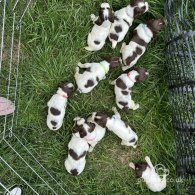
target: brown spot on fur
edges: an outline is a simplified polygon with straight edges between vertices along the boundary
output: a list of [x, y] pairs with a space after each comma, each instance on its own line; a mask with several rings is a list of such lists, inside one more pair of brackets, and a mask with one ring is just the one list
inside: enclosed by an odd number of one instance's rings
[[51, 107], [50, 110], [51, 114], [53, 114], [55, 116], [62, 114], [60, 113], [62, 112], [57, 109], [53, 107]]
[[113, 69], [117, 67], [121, 64], [121, 58], [119, 57], [109, 57], [105, 59], [110, 65], [110, 69]]
[[99, 77], [96, 77], [96, 81], [99, 82], [100, 81]]
[[135, 173], [137, 177], [142, 177], [143, 172], [145, 171], [148, 165], [147, 163], [136, 163], [135, 166]]
[[145, 73], [148, 73], [146, 69], [144, 68], [135, 67], [137, 68], [133, 69], [139, 73], [140, 74], [135, 77], [136, 82], [142, 82], [146, 80], [148, 76], [149, 75]]
[[122, 89], [126, 89], [128, 87], [126, 85], [121, 78], [118, 78], [116, 81], [116, 86]]
[[133, 55], [126, 58], [126, 65], [130, 65], [132, 61], [133, 62], [136, 58], [137, 56], [142, 54], [142, 49], [138, 47], [136, 47], [136, 49], [133, 53]]
[[122, 28], [119, 24], [119, 26], [115, 26], [115, 30], [117, 33], [122, 32]]
[[116, 41], [118, 40], [118, 35], [116, 34], [110, 33], [110, 38]]
[[145, 13], [146, 9], [146, 6], [144, 6], [140, 8], [139, 7], [135, 7], [134, 10], [134, 19], [136, 19]]
[[90, 72], [91, 72], [91, 68], [89, 67], [90, 68], [86, 68], [85, 71]]
[[133, 39], [132, 37], [131, 41], [135, 42], [140, 45], [144, 47], [148, 46], [147, 45], [147, 44], [144, 40], [140, 38], [137, 32], [137, 30], [134, 30], [133, 33]]
[[99, 46], [100, 42], [95, 40], [94, 42], [97, 46], [98, 44]]
[[77, 169], [73, 169], [70, 171], [73, 176], [79, 175], [78, 174], [78, 173]]
[[120, 92], [124, 95], [128, 95], [130, 93], [127, 91], [122, 91]]
[[114, 20], [119, 21], [119, 18], [116, 16], [114, 16]]
[[88, 80], [86, 85], [85, 83], [85, 88], [92, 87], [94, 85], [94, 81], [93, 80]]
[[119, 101], [118, 103], [125, 107], [126, 106], [129, 104], [126, 102]]
[[100, 126], [104, 128], [106, 127], [107, 122], [107, 118], [108, 118], [107, 114], [106, 114], [102, 112], [97, 112], [95, 116], [94, 121]]
[[70, 84], [73, 84], [69, 82], [64, 81], [66, 82], [61, 82], [63, 83], [59, 84], [59, 86], [68, 96], [69, 98], [73, 93], [74, 89], [73, 85], [72, 87], [67, 86]]
[[54, 127], [55, 126], [57, 125], [57, 122], [52, 120], [51, 123]]
[[95, 127], [96, 127], [94, 123], [89, 122], [87, 123], [90, 128], [88, 131], [90, 132], [90, 133], [94, 131]]
[[74, 160], [78, 160], [84, 157], [85, 155], [86, 157], [87, 151], [84, 151], [79, 157], [78, 155], [73, 149], [69, 149], [69, 154]]
[[134, 138], [130, 140], [129, 143], [133, 143], [137, 140]]
[[80, 125], [78, 125], [76, 124], [73, 130], [73, 133], [77, 133], [78, 132], [81, 138], [85, 137], [87, 134], [87, 133], [82, 124]]

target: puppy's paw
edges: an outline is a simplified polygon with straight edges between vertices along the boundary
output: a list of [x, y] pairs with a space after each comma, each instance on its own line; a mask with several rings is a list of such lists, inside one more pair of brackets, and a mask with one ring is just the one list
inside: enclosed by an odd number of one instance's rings
[[109, 81], [110, 86], [111, 85], [115, 85], [115, 80], [113, 81]]
[[118, 112], [116, 107], [112, 107], [112, 111], [115, 113], [119, 113]]
[[145, 161], [150, 161], [150, 159], [147, 155], [145, 158]]
[[135, 108], [134, 106], [133, 110], [136, 110], [140, 107], [139, 104], [135, 104]]
[[93, 147], [90, 147], [88, 151], [88, 152], [92, 152], [93, 151]]
[[129, 164], [129, 168], [130, 167], [133, 169], [135, 169], [135, 166], [133, 162], [130, 162]]
[[96, 17], [94, 14], [91, 14], [90, 17], [92, 21], [94, 21]]

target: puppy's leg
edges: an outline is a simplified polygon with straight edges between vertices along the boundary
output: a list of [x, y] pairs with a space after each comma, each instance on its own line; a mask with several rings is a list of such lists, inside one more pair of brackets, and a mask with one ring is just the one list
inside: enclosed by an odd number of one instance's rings
[[151, 169], [155, 170], [155, 169], [149, 157], [147, 156], [146, 155], [145, 160]]
[[112, 48], [115, 49], [118, 42], [114, 40], [112, 40]]
[[112, 107], [112, 110], [116, 116], [120, 119], [121, 119], [121, 116], [117, 110], [117, 108], [116, 107]]
[[135, 165], [132, 161], [131, 163], [130, 161], [129, 166], [130, 167], [135, 170]]
[[91, 64], [89, 63], [82, 64], [80, 61], [77, 65], [81, 68], [87, 68], [91, 67]]
[[139, 108], [139, 104], [137, 104], [132, 100], [131, 99], [130, 105], [130, 109], [137, 110]]
[[94, 23], [98, 18], [98, 16], [96, 16], [93, 14], [91, 14], [90, 17], [92, 22]]
[[126, 44], [124, 41], [120, 50], [120, 52], [121, 54], [123, 49], [126, 45]]
[[74, 76], [76, 80], [79, 74], [79, 67], [76, 67], [75, 71], [75, 75]]
[[90, 148], [89, 148], [88, 152], [92, 152], [94, 148], [97, 143], [98, 142], [93, 142], [95, 143], [90, 144]]

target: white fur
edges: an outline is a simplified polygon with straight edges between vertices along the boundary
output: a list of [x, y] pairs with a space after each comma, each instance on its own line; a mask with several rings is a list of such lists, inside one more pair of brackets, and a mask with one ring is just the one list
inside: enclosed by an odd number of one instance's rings
[[[164, 169], [164, 175], [163, 173], [162, 178], [157, 174], [159, 173], [156, 173], [155, 167], [153, 165], [149, 157], [147, 156], [146, 155], [145, 159], [148, 165], [146, 169], [142, 174], [142, 177], [146, 184], [149, 189], [154, 192], [159, 192], [166, 188], [166, 180], [167, 174], [165, 173], [169, 170]], [[134, 163], [130, 163], [129, 166], [134, 169], [135, 169], [135, 167]]]
[[91, 122], [95, 124], [95, 128], [93, 132], [89, 133], [89, 131], [87, 137], [85, 137], [86, 141], [90, 144], [89, 152], [92, 152], [96, 144], [105, 136], [106, 128], [104, 128], [98, 125], [94, 120], [94, 114], [96, 113], [93, 113], [92, 116], [87, 119], [88, 122]]
[[[117, 111], [116, 108], [111, 109], [114, 111], [115, 115], [114, 115], [110, 118], [107, 119], [107, 122], [106, 127], [120, 138], [122, 139], [121, 145], [131, 146], [136, 149], [138, 137], [136, 133], [128, 126], [129, 127], [126, 127], [125, 122], [121, 120], [121, 116], [120, 115]], [[135, 141], [131, 143], [129, 142], [133, 139], [135, 139]]]
[[[48, 108], [47, 122], [47, 126], [52, 130], [58, 130], [62, 125], [64, 117], [67, 104], [67, 94], [60, 88], [58, 88], [57, 93], [53, 95], [47, 104]], [[50, 110], [52, 107], [60, 111], [60, 115], [53, 115]], [[55, 121], [57, 124], [55, 127], [51, 122], [51, 121]]]
[[[107, 72], [108, 72], [110, 67], [109, 66], [110, 64], [106, 61], [101, 61], [103, 62], [97, 63], [87, 63], [83, 64], [79, 63], [77, 69], [76, 67], [75, 79], [78, 87], [78, 91], [81, 93], [88, 93], [93, 90], [94, 87], [98, 84], [97, 77], [101, 80], [105, 79], [105, 76]], [[82, 68], [91, 68], [91, 72], [85, 71], [81, 74], [79, 72], [79, 67]], [[94, 85], [90, 87], [86, 88], [85, 85], [87, 84], [88, 80], [92, 80], [94, 83]], [[102, 68], [102, 66], [103, 65], [105, 69]], [[100, 63], [102, 64], [101, 66]]]
[[[121, 49], [122, 56], [123, 62], [126, 65], [122, 67], [123, 71], [124, 71], [130, 68], [135, 65], [140, 57], [145, 53], [146, 47], [144, 47], [135, 42], [131, 41], [130, 42], [127, 46], [126, 43], [123, 43]], [[149, 43], [153, 37], [153, 34], [151, 30], [144, 24], [140, 24], [135, 30], [137, 30], [137, 32], [140, 38], [144, 40], [147, 43]], [[132, 56], [135, 51], [137, 47], [141, 49], [142, 51], [142, 53], [135, 58], [128, 66], [126, 63], [126, 59], [130, 56]]]
[[[114, 23], [112, 23], [109, 34], [109, 39], [112, 43], [112, 48], [115, 48], [118, 42], [121, 42], [124, 38], [133, 22], [134, 18], [134, 8], [136, 7], [131, 7], [129, 4], [128, 6], [119, 10], [115, 12], [115, 16], [119, 19], [118, 20], [114, 20]], [[110, 33], [117, 34], [118, 38], [118, 40], [117, 41], [110, 38]], [[122, 31], [117, 33], [115, 30], [116, 25], [117, 26], [121, 26], [122, 27]], [[147, 2], [145, 2], [146, 10], [147, 12], [149, 7]], [[142, 2], [139, 6], [140, 7], [144, 6]], [[124, 21], [125, 19], [129, 24], [129, 25]]]
[[[82, 155], [83, 153], [84, 152], [89, 150], [89, 146], [86, 140], [83, 139], [78, 137], [73, 134], [73, 135], [68, 145], [68, 149], [72, 149], [78, 156]], [[73, 159], [71, 155], [70, 157], [70, 154], [68, 154], [68, 158], [65, 161], [65, 167], [67, 171], [71, 174], [72, 174], [71, 171], [72, 170], [76, 169], [78, 173], [77, 175], [78, 175], [84, 170], [86, 162], [85, 156], [81, 158], [78, 160]]]
[[[139, 104], [134, 104], [136, 103], [132, 100], [131, 93], [132, 92], [130, 88], [132, 88], [136, 82], [135, 77], [140, 74], [137, 71], [133, 70], [128, 74], [125, 74], [127, 73], [121, 75], [115, 80], [114, 80], [111, 84], [115, 85], [114, 89], [115, 91], [115, 98], [117, 106], [121, 109], [125, 108], [124, 107], [123, 105], [119, 104], [119, 102], [124, 102], [128, 103], [126, 107], [128, 107], [128, 109], [132, 109], [135, 110], [139, 108]], [[124, 90], [120, 88], [116, 85], [116, 80], [120, 78], [123, 82], [124, 82], [127, 87], [128, 88]], [[130, 94], [126, 95], [125, 95], [121, 92], [123, 91], [127, 91]]]
[[[108, 36], [111, 25], [111, 23], [107, 18], [100, 26], [96, 24], [95, 25], [95, 21], [99, 18], [92, 14], [91, 17], [92, 22], [93, 20], [94, 25], [91, 32], [88, 34], [88, 38], [87, 40], [88, 46], [84, 48], [89, 51], [97, 51], [101, 49], [102, 49]], [[102, 2], [101, 7], [110, 8], [109, 4], [107, 3], [103, 3]], [[108, 18], [108, 16], [109, 14], [107, 9], [105, 9], [104, 14]], [[97, 41], [101, 43], [99, 44], [95, 44], [94, 41]]]

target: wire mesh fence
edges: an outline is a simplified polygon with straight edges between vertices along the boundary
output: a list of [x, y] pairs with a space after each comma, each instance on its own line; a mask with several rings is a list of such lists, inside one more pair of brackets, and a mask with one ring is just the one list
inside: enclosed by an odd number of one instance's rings
[[177, 146], [177, 160], [176, 164], [177, 170], [177, 176], [184, 181], [177, 184], [178, 194], [195, 194], [195, 14], [195, 0], [167, 0], [165, 7], [165, 14], [168, 21], [167, 32], [167, 43], [166, 52], [169, 84], [170, 94], [172, 104], [173, 116], [173, 126], [175, 130], [175, 134]]
[[[17, 125], [20, 94], [20, 84], [19, 67], [21, 55], [21, 41], [23, 18], [30, 4], [30, 0], [19, 1], [19, 0], [11, 1], [4, 0], [0, 2], [0, 30], [1, 34], [0, 51], [0, 96], [8, 99], [12, 101], [16, 108], [15, 112], [12, 114], [4, 117], [0, 116], [0, 173], [1, 171], [0, 180], [0, 194], [4, 194], [6, 192], [10, 192], [10, 188], [16, 184], [22, 186], [23, 191], [29, 194], [58, 194], [56, 193], [67, 194], [66, 190], [62, 186], [49, 172], [40, 162], [40, 156], [28, 147], [28, 143], [15, 133], [15, 130], [23, 132]], [[26, 173], [22, 174], [20, 168], [25, 168]]]

